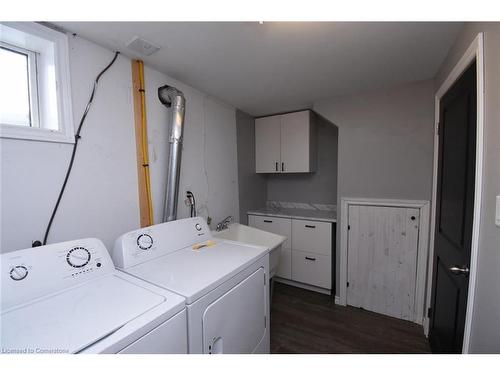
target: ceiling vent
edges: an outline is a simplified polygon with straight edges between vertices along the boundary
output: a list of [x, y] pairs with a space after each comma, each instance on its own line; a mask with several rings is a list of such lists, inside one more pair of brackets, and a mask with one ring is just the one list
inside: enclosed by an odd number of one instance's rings
[[140, 54], [145, 56], [149, 56], [156, 52], [160, 49], [160, 47], [137, 36], [135, 36], [127, 45], [127, 47], [136, 52]]

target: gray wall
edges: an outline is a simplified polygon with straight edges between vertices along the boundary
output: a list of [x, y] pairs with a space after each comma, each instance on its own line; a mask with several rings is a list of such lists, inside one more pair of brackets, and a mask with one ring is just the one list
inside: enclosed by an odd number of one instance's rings
[[266, 187], [267, 181], [265, 175], [255, 174], [255, 123], [253, 117], [237, 109], [236, 114], [237, 146], [239, 198], [240, 220], [241, 224], [247, 224], [247, 211], [253, 209], [264, 207], [266, 200]]
[[337, 196], [337, 165], [338, 131], [337, 127], [316, 115], [317, 119], [317, 171], [313, 173], [279, 174], [270, 174], [267, 178], [267, 199], [274, 201], [299, 202], [313, 203], [336, 204]]
[[500, 228], [495, 226], [494, 222], [495, 208], [495, 196], [500, 194], [500, 69], [500, 23], [469, 23], [464, 27], [444, 62], [435, 80], [436, 92], [475, 37], [480, 32], [484, 32], [485, 106], [484, 129], [484, 156], [482, 210], [480, 230], [478, 273], [473, 311], [470, 351], [474, 353], [500, 353], [500, 327], [498, 323], [500, 316], [500, 296], [499, 292], [500, 278]]
[[[339, 127], [338, 174], [338, 215], [340, 218], [340, 197], [356, 197], [430, 200], [432, 187], [434, 95], [433, 80], [429, 80], [374, 92], [338, 97], [314, 103], [313, 109]], [[337, 251], [337, 286], [339, 261]], [[337, 235], [337, 248], [340, 243], [340, 235]]]

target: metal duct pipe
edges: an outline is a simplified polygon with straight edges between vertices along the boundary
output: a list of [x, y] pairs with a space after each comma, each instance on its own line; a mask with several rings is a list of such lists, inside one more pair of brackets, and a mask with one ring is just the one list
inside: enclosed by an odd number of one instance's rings
[[185, 111], [185, 98], [182, 92], [175, 88], [167, 85], [158, 88], [158, 95], [160, 102], [168, 108], [172, 108], [172, 115], [170, 135], [169, 140], [170, 146], [166, 193], [165, 196], [163, 221], [166, 222], [176, 220], [177, 216], [177, 202], [181, 161], [182, 141]]

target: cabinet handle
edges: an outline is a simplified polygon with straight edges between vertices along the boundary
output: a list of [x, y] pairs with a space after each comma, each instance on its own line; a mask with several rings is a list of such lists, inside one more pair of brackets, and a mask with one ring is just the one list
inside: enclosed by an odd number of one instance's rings
[[275, 171], [278, 171], [278, 162], [276, 162], [275, 165]]
[[316, 261], [316, 258], [308, 257], [306, 255], [305, 259], [308, 260], [312, 261]]
[[282, 172], [284, 172], [285, 171], [284, 166], [284, 162], [280, 163], [282, 164], [281, 167]]
[[305, 225], [306, 228], [312, 228], [313, 229], [317, 227], [314, 225]]
[[274, 221], [270, 220], [262, 220], [266, 223], [271, 223]]

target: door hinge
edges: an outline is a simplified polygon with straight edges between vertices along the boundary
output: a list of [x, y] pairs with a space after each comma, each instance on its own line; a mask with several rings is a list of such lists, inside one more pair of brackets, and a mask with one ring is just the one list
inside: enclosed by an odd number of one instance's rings
[[427, 311], [427, 317], [430, 318], [432, 317], [432, 309], [430, 306]]
[[267, 318], [265, 315], [264, 324], [265, 322], [264, 327], [267, 328]]
[[441, 131], [441, 122], [438, 122], [437, 127], [437, 135], [440, 135]]
[[349, 286], [350, 285], [348, 281], [346, 284], [348, 288]]
[[348, 225], [348, 230], [352, 229], [351, 228], [351, 227], [352, 226]]

